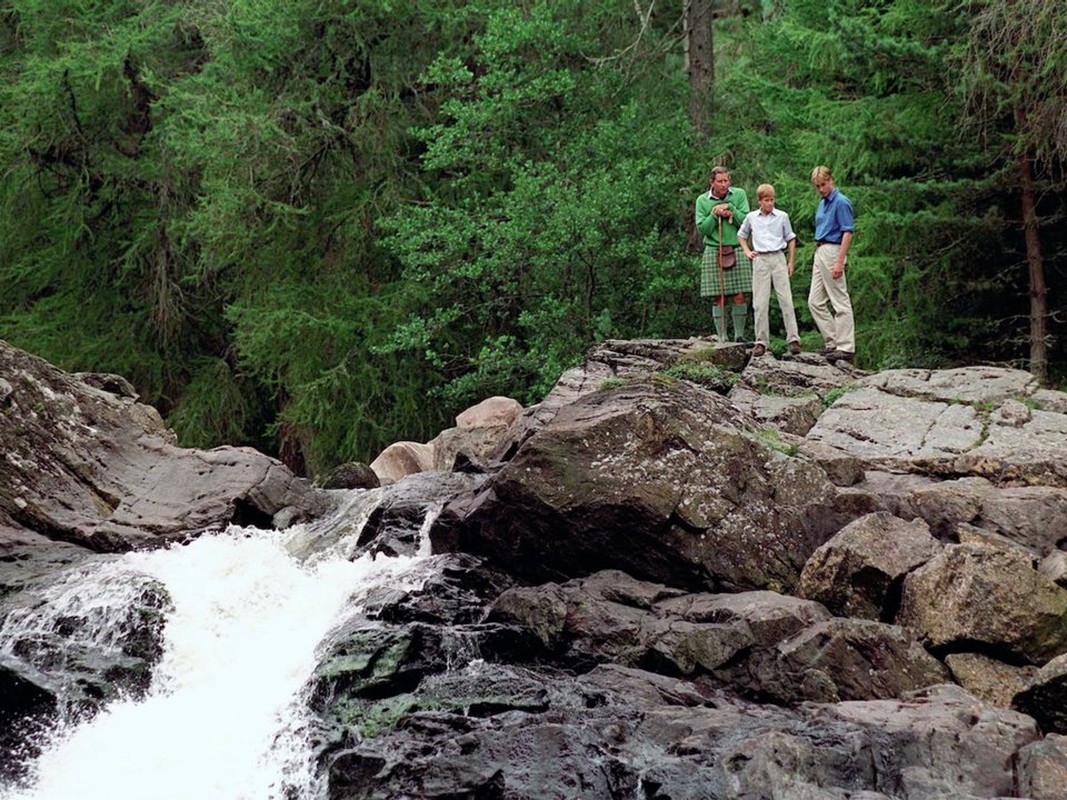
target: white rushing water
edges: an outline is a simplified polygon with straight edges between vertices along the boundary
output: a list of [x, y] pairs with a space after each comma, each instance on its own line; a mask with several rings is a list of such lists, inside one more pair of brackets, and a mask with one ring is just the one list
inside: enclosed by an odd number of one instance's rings
[[323, 794], [311, 767], [305, 731], [309, 716], [301, 692], [315, 668], [315, 649], [330, 630], [357, 610], [360, 596], [382, 583], [415, 589], [421, 582], [418, 558], [347, 559], [351, 536], [300, 564], [287, 550], [297, 536], [308, 537], [305, 530], [289, 534], [232, 528], [224, 533], [201, 537], [191, 544], [104, 560], [51, 591], [48, 614], [62, 615], [64, 604], [112, 606], [115, 614], [123, 614], [124, 588], [154, 579], [164, 585], [175, 607], [166, 620], [164, 653], [146, 697], [139, 701], [115, 701], [89, 722], [61, 730], [34, 765], [30, 788], [0, 790], [0, 800], [316, 800]]

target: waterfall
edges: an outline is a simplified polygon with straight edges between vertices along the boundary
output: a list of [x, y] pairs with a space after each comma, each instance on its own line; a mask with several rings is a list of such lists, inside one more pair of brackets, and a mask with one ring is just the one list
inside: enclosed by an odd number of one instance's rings
[[[74, 610], [83, 615], [90, 606], [100, 647], [108, 646], [109, 625], [128, 613], [131, 594], [157, 581], [171, 602], [165, 613], [163, 652], [143, 699], [116, 699], [88, 721], [67, 720], [50, 738], [32, 768], [28, 786], [0, 788], [0, 800], [318, 800], [325, 789], [317, 784], [306, 735], [310, 719], [301, 692], [315, 669], [316, 648], [330, 630], [359, 611], [360, 599], [377, 586], [418, 589], [423, 558], [349, 557], [362, 522], [352, 524], [353, 516], [370, 514], [365, 504], [313, 529], [299, 526], [284, 533], [235, 528], [166, 549], [100, 558], [51, 588], [45, 602], [36, 604], [34, 614], [8, 615], [0, 641], [34, 624], [47, 626]], [[333, 533], [329, 547], [307, 547]]]

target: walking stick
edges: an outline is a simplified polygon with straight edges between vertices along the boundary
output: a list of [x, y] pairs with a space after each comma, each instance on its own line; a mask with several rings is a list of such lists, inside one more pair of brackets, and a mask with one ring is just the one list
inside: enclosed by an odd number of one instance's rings
[[720, 215], [718, 219], [718, 233], [717, 262], [720, 280], [720, 297], [719, 304], [722, 310], [724, 327], [727, 324], [725, 316], [725, 277], [724, 258], [722, 249], [723, 231], [723, 219]]

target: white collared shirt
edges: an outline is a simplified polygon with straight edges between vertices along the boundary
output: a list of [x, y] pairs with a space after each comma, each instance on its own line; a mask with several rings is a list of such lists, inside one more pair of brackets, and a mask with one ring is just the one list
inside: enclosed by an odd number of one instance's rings
[[750, 239], [750, 248], [757, 253], [767, 253], [781, 251], [786, 249], [788, 242], [796, 238], [788, 214], [776, 208], [766, 215], [759, 208], [747, 214], [738, 231], [738, 238]]

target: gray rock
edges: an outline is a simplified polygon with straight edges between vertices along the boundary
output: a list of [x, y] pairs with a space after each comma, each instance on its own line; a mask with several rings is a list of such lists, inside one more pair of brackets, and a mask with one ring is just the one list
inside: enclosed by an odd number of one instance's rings
[[692, 588], [767, 588], [786, 591], [795, 584], [804, 561], [842, 519], [833, 504], [834, 490], [818, 467], [768, 448], [752, 434], [752, 422], [725, 399], [685, 381], [633, 381], [592, 394], [561, 409], [554, 420], [527, 440], [507, 465], [490, 477], [479, 496], [449, 505], [430, 533], [438, 550], [459, 549], [483, 554], [535, 581], [565, 578], [616, 567], [640, 578]]
[[881, 778], [874, 787], [891, 795], [911, 798], [1010, 797], [1015, 795], [1013, 756], [1018, 749], [1037, 740], [1039, 735], [1033, 720], [1025, 715], [989, 707], [958, 687], [945, 685], [921, 691], [901, 699], [851, 702], [820, 706], [815, 719], [848, 722], [868, 731], [882, 744], [872, 765]]
[[1061, 550], [1056, 549], [1043, 558], [1039, 564], [1039, 572], [1046, 576], [1063, 588], [1067, 588], [1067, 553]]
[[1028, 744], [1020, 749], [1017, 766], [1019, 795], [1034, 800], [1062, 800], [1067, 782], [1067, 737], [1053, 733], [1041, 741]]
[[942, 547], [931, 535], [925, 522], [918, 519], [908, 522], [883, 512], [863, 517], [850, 523], [830, 540], [815, 551], [803, 568], [798, 589], [800, 596], [823, 603], [835, 615], [887, 621], [894, 620], [904, 576], [936, 555]]
[[125, 388], [118, 394], [93, 387], [6, 343], [0, 341], [0, 369], [11, 386], [5, 413], [0, 417], [0, 482], [7, 490], [0, 494], [0, 523], [32, 530], [50, 539], [75, 543], [99, 551], [123, 550], [165, 539], [186, 536], [232, 523], [270, 526], [273, 515], [287, 506], [302, 508], [307, 516], [325, 511], [325, 501], [306, 480], [299, 479], [279, 462], [248, 448], [223, 447], [207, 451], [177, 448], [155, 409], [133, 401]]
[[864, 385], [875, 387], [889, 394], [948, 402], [969, 404], [980, 403], [998, 405], [1005, 400], [1029, 397], [1038, 391], [1038, 383], [1030, 373], [1022, 370], [987, 366], [975, 366], [944, 370], [899, 369], [882, 371], [863, 380]]
[[814, 395], [794, 397], [760, 394], [744, 387], [736, 386], [728, 392], [730, 400], [739, 408], [750, 414], [758, 421], [780, 432], [803, 436], [811, 429], [824, 409], [820, 398]]
[[884, 467], [897, 466], [908, 459], [953, 456], [972, 450], [981, 443], [983, 427], [977, 413], [971, 406], [899, 396], [868, 387], [844, 395], [827, 410], [808, 434], [809, 438], [855, 454]]
[[1045, 389], [1038, 389], [1030, 395], [1031, 399], [1038, 409], [1061, 414], [1067, 414], [1067, 393], [1060, 391]]
[[799, 456], [817, 464], [826, 472], [828, 479], [837, 487], [852, 487], [865, 479], [866, 471], [864, 461], [852, 454], [828, 445], [805, 438], [797, 441], [797, 451]]
[[515, 447], [555, 418], [560, 409], [615, 382], [645, 378], [679, 363], [684, 362], [715, 365], [739, 373], [748, 359], [745, 347], [739, 343], [718, 343], [712, 338], [693, 337], [688, 339], [626, 340], [608, 340], [590, 349], [581, 365], [566, 371], [540, 403], [526, 410], [513, 436]]
[[1067, 487], [1067, 416], [1060, 411], [1030, 410], [1037, 387], [1029, 373], [997, 368], [977, 367], [943, 371], [892, 370], [865, 377], [860, 382], [862, 388], [839, 399], [809, 431], [808, 437], [865, 458], [871, 466], [902, 471], [919, 469], [944, 476], [974, 475], [989, 478], [998, 484], [1037, 485]]
[[1016, 550], [1007, 550], [987, 545], [951, 545], [905, 579], [899, 622], [914, 629], [932, 648], [973, 648], [974, 642], [1006, 652], [1030, 663], [1039, 665], [1067, 649], [1067, 592], [1037, 571], [1032, 560]]

